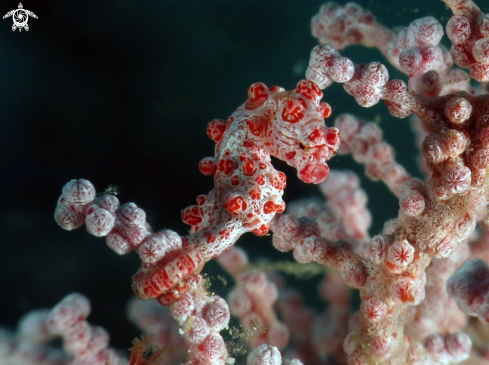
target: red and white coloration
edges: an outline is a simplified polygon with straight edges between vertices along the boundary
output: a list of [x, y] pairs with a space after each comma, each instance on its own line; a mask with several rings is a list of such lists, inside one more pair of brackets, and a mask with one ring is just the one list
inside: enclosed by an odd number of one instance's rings
[[203, 254], [194, 249], [183, 249], [181, 237], [174, 232], [169, 230], [153, 233], [151, 227], [146, 221], [146, 215], [144, 211], [133, 203], [120, 205], [118, 199], [113, 195], [105, 194], [95, 198], [95, 188], [88, 180], [73, 180], [66, 184], [59, 200], [55, 214], [55, 218], [59, 225], [67, 230], [79, 227], [85, 221], [87, 231], [97, 236], [107, 235], [107, 245], [118, 254], [125, 254], [133, 250], [138, 252], [142, 261], [142, 266], [133, 278], [133, 288], [136, 295], [142, 299], [158, 298], [162, 304], [169, 305], [194, 286], [198, 275], [205, 263]]
[[325, 265], [331, 266], [338, 270], [342, 277], [349, 286], [359, 288], [365, 284], [366, 276], [365, 265], [359, 256], [355, 254], [351, 245], [344, 241], [339, 241], [333, 242], [325, 238], [320, 236], [320, 231], [316, 222], [307, 217], [297, 218], [287, 214], [283, 214], [277, 216], [272, 222], [271, 228], [274, 233], [273, 238], [274, 247], [283, 252], [293, 250], [294, 258], [300, 263], [315, 262]]
[[204, 365], [223, 365], [226, 363], [233, 363], [234, 359], [229, 356], [223, 339], [219, 332], [228, 327], [230, 316], [229, 308], [225, 300], [218, 296], [214, 295], [208, 296], [201, 285], [198, 285], [196, 289], [188, 292], [170, 306], [170, 313], [177, 322], [179, 326], [179, 332], [182, 336], [187, 347], [188, 361], [184, 364], [189, 365], [199, 364]]
[[469, 356], [472, 345], [472, 341], [468, 335], [464, 333], [456, 333], [452, 334], [448, 333], [443, 335], [436, 333], [425, 339], [423, 344], [432, 358], [440, 364], [446, 364], [446, 365], [459, 363], [467, 359]]
[[[268, 88], [262, 83], [253, 84], [248, 91], [248, 99], [227, 121], [215, 120], [210, 123], [207, 130], [209, 136], [216, 142], [215, 156], [201, 160], [200, 169], [203, 174], [214, 175], [215, 187], [208, 195], [202, 195], [197, 198], [198, 205], [189, 207], [182, 212], [183, 221], [191, 226], [190, 235], [183, 237], [169, 230], [154, 233], [146, 220], [145, 212], [132, 203], [120, 206], [117, 198], [109, 193], [96, 198], [94, 186], [87, 180], [72, 180], [64, 187], [55, 212], [55, 219], [61, 227], [71, 231], [85, 223], [88, 232], [96, 236], [107, 236], [107, 245], [119, 254], [125, 254], [133, 250], [137, 251], [142, 261], [141, 269], [133, 277], [133, 290], [140, 299], [157, 298], [160, 304], [183, 307], [190, 295], [201, 295], [200, 302], [205, 302], [199, 274], [206, 261], [216, 257], [231, 246], [244, 233], [249, 231], [261, 236], [268, 232], [270, 222], [274, 215], [284, 211], [285, 205], [281, 198], [286, 182], [285, 174], [274, 169], [270, 160], [271, 155], [281, 159], [297, 169], [299, 178], [305, 182], [319, 184], [330, 174], [327, 162], [336, 152], [340, 143], [338, 129], [326, 127], [323, 120], [331, 114], [331, 107], [326, 103], [319, 103], [323, 93], [312, 81], [302, 80], [294, 91], [285, 91], [279, 87]], [[206, 313], [201, 313], [202, 308], [194, 303], [184, 319], [178, 317], [189, 351], [190, 362], [215, 364], [230, 361], [222, 338], [218, 332], [228, 325], [229, 313], [226, 303], [216, 297]], [[272, 322], [266, 321], [265, 325], [274, 327], [268, 331], [274, 343], [284, 347], [287, 341], [287, 330], [276, 320]]]
[[452, 63], [448, 55], [448, 51], [444, 48], [438, 45], [443, 35], [443, 29], [440, 23], [434, 17], [425, 17], [416, 20], [398, 34], [397, 47], [402, 50], [399, 56], [399, 62], [401, 69], [409, 75], [409, 82], [408, 87], [410, 91], [417, 91], [422, 92], [430, 96], [437, 96], [441, 91], [444, 76], [447, 76]]
[[[72, 181], [65, 186], [54, 216], [64, 229], [74, 229], [85, 223], [89, 232], [97, 236], [107, 236], [107, 245], [120, 254], [136, 250], [144, 263], [133, 279], [134, 292], [142, 299], [156, 298], [162, 305], [171, 305], [172, 316], [177, 319], [189, 353], [188, 365], [219, 364], [231, 362], [219, 331], [227, 325], [229, 310], [221, 298], [205, 295], [200, 274], [205, 263], [230, 248], [244, 232], [266, 235], [271, 225], [274, 246], [280, 251], [292, 251], [295, 261], [332, 266], [347, 285], [359, 289], [361, 303], [359, 312], [348, 319], [349, 335], [343, 330], [336, 339], [344, 339], [343, 348], [349, 364], [377, 364], [396, 365], [430, 363], [439, 364], [457, 363], [469, 357], [472, 342], [460, 330], [464, 324], [440, 287], [463, 256], [461, 250], [472, 235], [477, 221], [482, 219], [487, 200], [487, 167], [489, 163], [489, 99], [486, 90], [469, 86], [469, 77], [464, 71], [452, 68], [452, 57], [457, 65], [468, 68], [471, 76], [478, 81], [489, 81], [489, 18], [470, 0], [444, 0], [454, 14], [447, 27], [447, 33], [453, 44], [450, 53], [438, 44], [444, 32], [439, 22], [430, 16], [414, 21], [398, 35], [377, 23], [371, 14], [355, 4], [340, 6], [328, 2], [313, 20], [313, 32], [324, 44], [313, 49], [306, 75], [293, 92], [254, 83], [248, 90], [248, 100], [226, 120], [214, 120], [208, 125], [207, 133], [216, 143], [215, 154], [200, 161], [200, 172], [214, 176], [215, 186], [211, 193], [197, 197], [197, 204], [182, 211], [183, 220], [191, 226], [190, 234], [182, 237], [172, 231], [153, 232], [146, 221], [144, 211], [131, 203], [120, 206], [116, 197], [105, 195], [96, 198], [93, 186], [86, 180]], [[383, 181], [399, 199], [399, 215], [386, 223], [381, 234], [372, 237], [363, 250], [356, 250], [348, 235], [367, 240], [368, 217], [364, 210], [365, 200], [351, 180], [336, 179], [325, 183], [324, 189], [337, 206], [336, 215], [345, 221], [340, 241], [322, 237], [320, 227], [314, 219], [321, 214], [317, 211], [305, 218], [283, 213], [285, 206], [282, 198], [286, 176], [272, 167], [270, 157], [275, 156], [297, 169], [299, 178], [308, 183], [321, 183], [329, 174], [328, 160], [338, 151], [340, 131], [343, 142], [339, 152], [352, 153], [355, 160], [364, 164], [368, 178]], [[331, 106], [320, 102], [322, 90], [335, 82], [343, 83], [344, 88], [361, 106], [370, 107], [383, 100], [393, 117], [404, 118], [415, 113], [425, 134], [421, 149], [429, 176], [426, 183], [412, 178], [394, 159], [393, 148], [384, 141], [379, 126], [348, 115], [339, 116], [336, 128], [327, 128], [322, 121], [331, 113]], [[256, 323], [273, 328], [277, 321], [270, 309], [278, 294], [259, 272], [240, 272], [246, 264], [243, 255], [236, 254], [224, 266], [241, 282], [248, 282], [252, 292], [238, 286], [230, 298], [232, 311], [247, 323]], [[488, 266], [470, 261], [448, 281], [448, 291], [466, 311], [487, 320]], [[386, 67], [379, 62], [357, 65], [334, 49], [358, 43], [379, 48], [393, 65], [408, 74], [409, 81], [390, 80]], [[279, 365], [282, 361], [277, 348], [262, 344], [247, 357], [250, 365]], [[417, 317], [426, 314], [434, 295], [425, 296], [427, 285], [446, 305], [440, 309], [450, 320], [433, 317], [431, 322]], [[338, 351], [338, 341], [331, 341], [331, 347], [319, 340], [322, 353]], [[346, 211], [356, 211], [349, 222], [351, 230], [346, 234]], [[286, 338], [277, 340], [270, 335], [266, 341], [285, 346]], [[311, 321], [306, 311], [301, 311], [302, 318]], [[346, 326], [342, 315], [336, 321]], [[452, 254], [461, 256], [449, 263]], [[419, 312], [409, 309], [421, 304]]]
[[200, 164], [201, 173], [214, 175], [215, 187], [208, 195], [202, 195], [197, 198], [198, 205], [186, 208], [182, 213], [183, 221], [191, 226], [190, 234], [182, 238], [174, 232], [169, 230], [153, 233], [143, 210], [131, 203], [120, 206], [117, 198], [108, 194], [95, 198], [95, 190], [90, 182], [83, 180], [72, 180], [64, 188], [55, 213], [55, 219], [61, 227], [69, 230], [80, 227], [85, 221], [89, 233], [99, 236], [107, 236], [107, 243], [116, 253], [123, 254], [135, 249], [143, 261], [142, 269], [133, 277], [133, 287], [137, 296], [143, 299], [160, 298], [161, 304], [170, 304], [192, 286], [196, 276], [202, 269], [205, 262], [215, 257], [228, 248], [244, 233], [250, 231], [261, 236], [268, 232], [270, 221], [277, 212], [283, 212], [285, 205], [281, 198], [286, 182], [285, 174], [275, 170], [271, 164], [270, 154], [297, 168], [299, 179], [309, 183], [320, 183], [330, 174], [326, 161], [336, 153], [340, 142], [338, 129], [325, 127], [323, 119], [331, 114], [331, 107], [325, 103], [319, 103], [323, 93], [313, 82], [302, 80], [294, 91], [286, 91], [278, 87], [268, 88], [260, 82], [249, 87], [248, 99], [227, 121], [215, 120], [209, 124], [207, 132], [216, 143], [215, 158], [205, 158]]
[[327, 2], [321, 6], [319, 13], [312, 18], [311, 25], [312, 35], [318, 39], [319, 44], [329, 44], [337, 50], [341, 50], [351, 45], [360, 44], [366, 47], [377, 47], [382, 53], [395, 67], [399, 69], [398, 58], [400, 51], [396, 46], [396, 33], [385, 27], [377, 22], [373, 14], [356, 3], [350, 2], [342, 6], [333, 2]]
[[[370, 237], [368, 233], [371, 223], [372, 218], [370, 212], [366, 207], [368, 199], [365, 191], [360, 188], [360, 182], [358, 176], [350, 171], [341, 171], [333, 170], [329, 179], [325, 180], [320, 186], [322, 192], [326, 198], [328, 206], [332, 207], [342, 224], [346, 234], [346, 238], [361, 245], [369, 241]], [[348, 145], [344, 142], [341, 146]]]
[[[392, 149], [381, 140], [380, 128], [372, 124], [363, 132], [364, 125], [353, 118], [344, 118], [337, 124], [344, 142], [339, 151], [352, 151], [356, 159], [367, 165], [367, 176], [383, 180], [400, 199], [399, 217], [385, 228], [383, 235], [376, 236], [371, 240], [369, 254], [371, 261], [361, 262], [365, 267], [365, 283], [359, 289], [363, 300], [384, 302], [386, 316], [376, 320], [371, 308], [360, 311], [359, 327], [344, 344], [351, 363], [379, 362], [393, 364], [405, 362], [409, 353], [414, 360], [421, 352], [409, 338], [397, 336], [402, 330], [403, 308], [421, 303], [425, 296], [426, 275], [424, 270], [433, 257], [446, 257], [474, 231], [476, 219], [486, 202], [485, 186], [487, 165], [489, 160], [484, 134], [489, 118], [487, 110], [487, 94], [476, 97], [472, 95], [483, 91], [471, 88], [468, 84], [468, 77], [463, 71], [451, 69], [452, 61], [449, 53], [438, 45], [443, 33], [442, 27], [434, 18], [428, 17], [415, 21], [397, 36], [391, 34], [376, 23], [372, 16], [357, 5], [338, 6], [328, 2], [313, 20], [313, 32], [323, 44], [312, 51], [307, 77], [325, 88], [335, 81], [344, 83], [344, 88], [361, 106], [368, 107], [383, 99], [392, 115], [402, 119], [413, 113], [418, 116], [427, 135], [422, 149], [431, 177], [426, 185], [403, 174], [396, 184], [389, 183], [389, 179], [400, 175], [388, 171], [378, 174], [393, 161]], [[295, 258], [301, 262], [312, 259], [317, 262], [324, 262], [331, 258], [327, 248], [332, 244], [310, 232], [311, 222], [282, 215], [274, 220], [274, 245], [281, 250], [293, 249]], [[486, 53], [485, 28], [478, 24], [486, 24], [486, 18], [470, 0], [447, 1], [457, 17], [462, 12], [471, 17], [468, 22], [471, 27], [477, 24], [476, 40], [470, 35], [458, 37], [461, 43], [471, 38], [474, 63], [464, 65], [476, 80], [485, 80], [489, 72], [483, 65]], [[386, 56], [395, 67], [399, 67], [410, 76], [408, 84], [399, 80], [389, 80], [385, 66], [376, 63], [357, 65], [341, 56], [333, 47], [343, 48], [350, 44], [361, 44], [378, 47], [385, 55], [387, 49], [399, 51], [399, 63]], [[333, 265], [344, 275], [345, 261], [335, 257]], [[346, 261], [354, 262], [356, 268], [356, 257], [351, 257]], [[380, 168], [369, 168], [369, 161]], [[372, 41], [372, 34], [377, 34], [377, 41]], [[343, 77], [337, 77], [339, 69]]]
[[489, 266], [486, 261], [479, 259], [472, 259], [464, 262], [464, 264], [451, 276], [447, 282], [447, 291], [451, 298], [455, 300], [462, 310], [469, 315], [476, 316], [485, 323], [489, 323]]
[[[333, 241], [342, 239], [351, 243], [355, 250], [361, 257], [365, 256], [366, 245], [370, 239], [368, 232], [371, 222], [371, 215], [369, 211], [366, 207], [367, 201], [367, 197], [365, 191], [360, 188], [360, 181], [357, 175], [351, 171], [346, 171], [332, 170], [329, 178], [320, 184], [320, 189], [326, 199], [322, 200], [318, 198], [307, 198], [292, 202], [288, 205], [287, 213], [298, 217], [308, 217], [316, 221], [320, 230], [321, 236]], [[347, 144], [343, 143], [340, 147], [340, 151]]]
[[50, 342], [57, 337], [49, 329], [47, 323], [50, 311], [49, 309], [31, 310], [20, 319], [16, 332], [12, 332], [3, 327], [0, 327], [0, 363], [11, 365], [67, 365], [70, 361], [66, 353], [61, 349], [50, 346]]
[[47, 327], [52, 334], [63, 338], [63, 348], [76, 364], [97, 365], [104, 365], [109, 364], [113, 365], [122, 364], [127, 364], [127, 360], [121, 359], [114, 350], [108, 347], [109, 337], [108, 333], [102, 328], [92, 326], [85, 320], [90, 312], [90, 304], [87, 298], [80, 294], [75, 293], [67, 296], [52, 309], [47, 320]]
[[313, 343], [317, 353], [321, 356], [334, 355], [337, 360], [345, 362], [345, 354], [343, 350], [343, 343], [352, 326], [352, 311], [349, 305], [350, 301], [350, 292], [348, 287], [343, 280], [340, 274], [336, 272], [331, 272], [326, 274], [319, 287], [319, 292], [322, 299], [328, 302], [328, 308], [313, 320]]
[[[356, 65], [350, 60], [340, 55], [336, 50], [340, 50], [351, 44], [361, 44], [368, 47], [376, 47], [383, 53], [392, 65], [410, 75], [409, 86], [410, 91], [418, 90], [431, 96], [435, 96], [442, 91], [444, 84], [452, 84], [456, 78], [460, 78], [460, 72], [449, 72], [451, 65], [449, 58], [448, 51], [438, 46], [443, 34], [443, 29], [439, 22], [432, 17], [427, 17], [416, 20], [408, 27], [401, 31], [399, 35], [376, 22], [372, 14], [354, 3], [349, 3], [343, 6], [339, 6], [333, 3], [327, 3], [321, 8], [320, 13], [313, 18], [312, 23], [313, 35], [317, 37], [321, 46], [315, 48], [312, 53], [309, 67], [306, 73], [307, 78], [318, 83], [321, 88], [329, 86], [333, 81], [343, 83], [346, 91], [354, 96], [359, 105], [369, 107], [376, 104], [383, 96], [383, 88], [388, 78], [387, 69], [382, 65], [375, 62], [369, 64]], [[427, 74], [428, 70], [437, 70], [436, 73]]]
[[308, 67], [306, 71], [306, 78], [312, 81], [323, 89], [329, 86], [334, 82], [343, 83], [345, 91], [354, 97], [358, 104], [364, 107], [370, 107], [378, 103], [382, 98], [383, 92], [383, 88], [388, 79], [388, 72], [384, 65], [377, 62], [373, 62], [369, 64], [356, 65], [350, 60], [342, 56], [329, 44], [314, 47], [311, 53]]
[[207, 195], [198, 197], [196, 206], [187, 207], [182, 214], [184, 222], [191, 225], [191, 234], [184, 239], [184, 245], [195, 247], [204, 254], [206, 260], [216, 257], [236, 241], [241, 234], [250, 231], [261, 236], [268, 232], [270, 221], [277, 212], [283, 212], [285, 205], [281, 198], [285, 186], [286, 178], [284, 174], [275, 170], [270, 161], [270, 154], [297, 168], [299, 178], [306, 183], [321, 183], [329, 174], [329, 168], [325, 162], [336, 153], [339, 143], [339, 136], [337, 128], [326, 128], [322, 119], [330, 115], [331, 109], [329, 105], [319, 102], [322, 96], [320, 89], [312, 82], [304, 80], [297, 85], [296, 91], [286, 91], [278, 87], [267, 88], [264, 84], [258, 83], [250, 86], [246, 103], [236, 110], [227, 121], [215, 120], [209, 124], [208, 134], [216, 143], [215, 157], [204, 159], [201, 165], [201, 173], [214, 175], [214, 189]]
[[303, 302], [300, 293], [294, 290], [288, 290], [280, 293], [280, 297], [277, 303], [276, 308], [283, 322], [290, 332], [290, 342], [287, 346], [292, 349], [287, 354], [300, 360], [306, 364], [314, 364], [322, 362], [320, 359], [322, 354], [318, 349], [314, 342], [314, 330], [313, 325], [317, 324], [317, 315], [311, 310], [307, 308]]
[[352, 61], [347, 58], [340, 55], [338, 51], [328, 44], [324, 46], [316, 46], [313, 50], [310, 55], [309, 65], [306, 71], [306, 78], [315, 82], [320, 89], [324, 89], [331, 85], [333, 82], [344, 83], [352, 79], [355, 73], [355, 66]]
[[[118, 199], [114, 196], [105, 194], [95, 199], [95, 190], [92, 184], [85, 180], [72, 180], [64, 187], [55, 215], [56, 220], [62, 227], [73, 228], [79, 226], [84, 216], [88, 232], [102, 233], [107, 235], [107, 243], [116, 253], [123, 254], [134, 250], [138, 252], [142, 261], [141, 269], [133, 276], [133, 290], [140, 299], [157, 299], [160, 304], [167, 306], [172, 304], [184, 307], [188, 301], [184, 295], [190, 291], [200, 305], [193, 303], [186, 319], [176, 318], [187, 345], [189, 360], [188, 365], [197, 359], [201, 365], [222, 364], [233, 361], [229, 358], [223, 339], [219, 333], [229, 322], [229, 309], [225, 301], [219, 297], [207, 297], [202, 286], [202, 278], [199, 274], [205, 263], [204, 255], [194, 247], [183, 248], [180, 236], [169, 229], [154, 234], [146, 220], [145, 212], [132, 203], [119, 206]], [[58, 332], [64, 333], [74, 325], [72, 321], [81, 320], [88, 314], [89, 309], [82, 300], [66, 299], [67, 305], [55, 307], [52, 327]]]
[[248, 259], [246, 254], [242, 249], [235, 247], [231, 247], [218, 258], [218, 262], [225, 268], [230, 268], [229, 272], [233, 273], [233, 278], [235, 281], [235, 288], [231, 290], [227, 297], [231, 313], [236, 317], [240, 319], [243, 329], [249, 333], [257, 333], [248, 340], [250, 348], [253, 349], [262, 344], [268, 344], [276, 347], [280, 350], [283, 350], [289, 341], [289, 331], [287, 327], [278, 320], [274, 307], [277, 303], [278, 295], [278, 289], [276, 284], [268, 278], [265, 272], [254, 269], [245, 270], [248, 263]]
[[423, 213], [426, 207], [427, 199], [424, 189], [423, 185], [420, 181], [415, 179], [411, 179], [404, 184], [401, 190], [400, 196], [399, 198], [400, 214], [411, 216], [417, 216]]
[[475, 80], [481, 82], [489, 82], [489, 15], [482, 12], [473, 1], [443, 0], [453, 13], [446, 26], [447, 37], [452, 41], [452, 46], [450, 52], [454, 62], [460, 67], [469, 69], [471, 77]]
[[366, 123], [361, 119], [349, 114], [343, 114], [335, 119], [335, 125], [339, 130], [342, 137], [342, 142], [338, 153], [343, 154], [351, 153], [353, 158], [358, 162], [365, 165], [365, 172], [368, 177], [374, 181], [381, 180], [385, 183], [394, 194], [399, 195], [402, 185], [407, 181], [410, 176], [402, 166], [395, 161], [395, 152], [392, 146], [385, 142], [382, 135], [382, 131], [379, 126], [372, 122]]
[[280, 351], [276, 347], [264, 344], [258, 347], [254, 350], [249, 353], [247, 357], [247, 365], [303, 365], [302, 362], [296, 359], [286, 360], [282, 361], [282, 357]]
[[[358, 44], [379, 49], [391, 65], [409, 75], [409, 91], [419, 92], [432, 97], [470, 88], [467, 75], [459, 69], [451, 69], [453, 63], [448, 50], [438, 45], [443, 35], [443, 27], [434, 17], [426, 17], [416, 20], [400, 32], [388, 29], [377, 22], [372, 14], [356, 3], [348, 3], [342, 6], [329, 1], [321, 7], [320, 11], [311, 21], [312, 32], [321, 45], [313, 50], [306, 77], [324, 88], [335, 82], [345, 83], [344, 87], [347, 92], [354, 96], [358, 104], [367, 107], [374, 105], [382, 98], [383, 88], [388, 77], [386, 67], [376, 62], [365, 65], [356, 65], [350, 60], [341, 56], [337, 50], [341, 50], [350, 45]], [[342, 74], [341, 78], [330, 75]], [[480, 48], [484, 50], [485, 43]]]
[[421, 304], [416, 307], [409, 308], [410, 315], [413, 319], [407, 326], [407, 331], [420, 334], [420, 338], [424, 338], [435, 333], [456, 333], [465, 329], [467, 324], [467, 316], [460, 310], [455, 301], [450, 298], [446, 290], [446, 281], [470, 254], [466, 241], [460, 243], [454, 252], [449, 255], [449, 257], [433, 259], [431, 263], [426, 269], [427, 282], [425, 290], [426, 294], [425, 299]]

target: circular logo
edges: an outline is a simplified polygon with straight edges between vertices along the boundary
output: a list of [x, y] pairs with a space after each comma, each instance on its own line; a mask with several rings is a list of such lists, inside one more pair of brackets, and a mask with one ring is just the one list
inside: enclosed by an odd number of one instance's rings
[[19, 28], [21, 28], [25, 26], [27, 24], [28, 20], [28, 15], [25, 9], [18, 9], [16, 10], [15, 10], [12, 16], [14, 24]]

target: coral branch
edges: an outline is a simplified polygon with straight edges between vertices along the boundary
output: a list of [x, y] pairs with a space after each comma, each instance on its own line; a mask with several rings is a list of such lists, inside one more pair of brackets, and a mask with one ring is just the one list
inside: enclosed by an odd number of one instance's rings
[[[477, 236], [476, 225], [485, 215], [488, 194], [489, 136], [489, 95], [483, 86], [470, 85], [470, 77], [479, 82], [489, 82], [489, 18], [470, 0], [443, 0], [453, 13], [445, 29], [452, 44], [450, 51], [440, 44], [444, 27], [431, 15], [415, 20], [399, 31], [383, 27], [370, 12], [351, 2], [343, 6], [325, 3], [312, 21], [312, 31], [321, 43], [312, 50], [305, 78], [291, 91], [256, 83], [249, 87], [247, 100], [226, 120], [212, 120], [206, 132], [215, 143], [214, 155], [200, 160], [200, 173], [214, 177], [214, 190], [197, 198], [197, 204], [183, 210], [181, 219], [191, 227], [188, 235], [181, 236], [172, 230], [153, 231], [143, 210], [132, 203], [122, 204], [111, 194], [98, 195], [88, 180], [72, 180], [64, 187], [55, 212], [56, 222], [67, 231], [84, 225], [92, 236], [106, 236], [108, 246], [120, 255], [136, 250], [142, 263], [131, 284], [136, 295], [143, 300], [154, 299], [171, 310], [188, 353], [187, 365], [233, 364], [220, 331], [228, 326], [231, 312], [241, 320], [245, 329], [264, 328], [257, 338], [248, 339], [252, 349], [247, 358], [248, 365], [301, 365], [299, 360], [281, 360], [291, 337], [291, 352], [302, 360], [321, 361], [321, 356], [334, 356], [337, 361], [356, 365], [457, 364], [469, 358], [473, 340], [463, 331], [467, 316], [456, 308], [455, 301], [464, 312], [489, 323], [489, 266], [481, 257], [487, 258], [486, 230], [478, 243], [470, 242]], [[275, 285], [259, 265], [249, 266], [246, 253], [232, 246], [243, 233], [251, 232], [260, 237], [272, 230], [274, 247], [281, 252], [292, 251], [293, 259], [302, 264], [311, 262], [336, 269], [336, 273], [327, 275], [321, 293], [331, 306], [318, 321], [295, 292], [280, 293], [280, 285]], [[335, 127], [326, 127], [324, 120], [333, 112], [330, 105], [321, 101], [323, 90], [336, 81], [361, 107], [371, 107], [383, 100], [390, 114], [398, 119], [415, 115], [426, 181], [414, 178], [395, 159], [394, 148], [384, 138], [379, 126], [345, 113], [336, 118]], [[337, 153], [351, 153], [354, 160], [364, 165], [367, 178], [383, 181], [400, 202], [397, 218], [389, 220], [379, 234], [369, 236], [371, 217], [366, 207], [367, 198], [354, 173], [330, 171], [327, 161]], [[76, 350], [109, 359], [105, 334], [91, 329], [84, 320], [89, 311], [85, 300], [74, 295], [55, 307], [49, 326], [69, 343], [70, 327], [83, 327], [86, 348]], [[295, 168], [300, 181], [319, 185], [327, 201], [308, 199], [294, 203], [286, 214], [283, 196], [287, 177], [271, 165], [272, 156]], [[237, 283], [227, 300], [206, 291], [200, 274], [207, 262], [216, 257]], [[389, 79], [387, 68], [380, 62], [357, 64], [338, 52], [353, 43], [378, 48], [388, 62], [408, 76], [407, 81]], [[131, 364], [147, 364], [157, 358], [143, 359], [147, 341], [136, 342]], [[357, 313], [351, 313], [346, 285], [358, 290], [361, 302]], [[148, 333], [150, 326], [143, 306], [130, 316]], [[489, 358], [479, 344], [473, 348], [479, 357]], [[455, 271], [466, 257], [479, 257], [468, 261]], [[329, 329], [317, 328], [328, 321]], [[470, 73], [452, 67], [454, 63]]]

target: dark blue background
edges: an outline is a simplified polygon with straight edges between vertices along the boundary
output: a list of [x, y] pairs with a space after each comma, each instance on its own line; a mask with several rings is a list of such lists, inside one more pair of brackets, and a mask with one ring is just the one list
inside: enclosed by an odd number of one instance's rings
[[[50, 307], [71, 291], [79, 291], [92, 299], [93, 311], [89, 321], [108, 329], [116, 346], [126, 349], [138, 332], [125, 319], [125, 304], [131, 296], [130, 279], [140, 264], [136, 254], [119, 257], [106, 247], [104, 240], [91, 237], [82, 229], [68, 233], [58, 228], [51, 216], [62, 186], [72, 178], [89, 178], [101, 192], [110, 184], [119, 185], [121, 202], [133, 201], [145, 209], [154, 229], [172, 228], [182, 234], [188, 229], [180, 220], [180, 210], [195, 202], [196, 196], [212, 189], [212, 179], [198, 174], [198, 160], [213, 153], [213, 144], [205, 134], [206, 124], [215, 118], [227, 118], [246, 98], [247, 86], [256, 81], [293, 88], [304, 72], [310, 51], [316, 43], [310, 34], [309, 23], [321, 4], [320, 0], [252, 0], [73, 1], [27, 0], [22, 4], [40, 18], [29, 20], [30, 32], [11, 32], [11, 17], [0, 22], [0, 325], [13, 326], [24, 312], [37, 307]], [[379, 115], [387, 140], [397, 146], [399, 160], [414, 174], [418, 174], [415, 163], [417, 154], [407, 120], [400, 121], [389, 117], [383, 104], [363, 110], [337, 85], [325, 91], [325, 98], [334, 108], [334, 116], [347, 111], [372, 119]], [[435, 15], [444, 25], [450, 14], [439, 0], [399, 2], [377, 0], [361, 3], [376, 14], [379, 20], [388, 26], [405, 25], [420, 16]], [[371, 193], [369, 205], [374, 215], [373, 233], [379, 232], [385, 219], [397, 215], [397, 202], [382, 184], [363, 181], [365, 189]], [[318, 194], [317, 188], [298, 181], [293, 170], [280, 164], [289, 179], [284, 201]], [[257, 238], [249, 234], [241, 240], [254, 258], [275, 254], [268, 238]], [[377, 51], [353, 46], [343, 53], [358, 63], [384, 59]], [[346, 156], [330, 163], [333, 168], [345, 166], [363, 171]], [[18, 1], [1, 0], [0, 16], [17, 7]], [[314, 295], [316, 289], [311, 285], [308, 290]]]

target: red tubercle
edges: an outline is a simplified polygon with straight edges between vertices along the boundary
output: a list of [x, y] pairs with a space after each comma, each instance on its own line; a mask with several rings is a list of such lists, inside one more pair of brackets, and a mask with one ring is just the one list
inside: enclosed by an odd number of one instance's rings
[[243, 159], [242, 160], [240, 156], [241, 163], [242, 161], [242, 166], [243, 174], [246, 176], [252, 176], [256, 171], [256, 166], [253, 160], [247, 157], [246, 157]]
[[202, 208], [198, 206], [192, 206], [188, 207], [182, 211], [182, 220], [183, 222], [192, 226], [195, 226], [201, 223], [202, 223], [204, 213]]
[[233, 160], [232, 159], [224, 158], [219, 161], [218, 166], [219, 171], [223, 172], [224, 175], [228, 176], [232, 174], [232, 173], [235, 169], [235, 165]]
[[263, 211], [266, 214], [271, 214], [277, 212], [283, 212], [285, 208], [283, 203], [277, 204], [275, 202], [271, 201], [268, 201], [264, 204]]
[[287, 178], [285, 174], [286, 173], [284, 173], [280, 171], [278, 171], [278, 176], [280, 180], [284, 185], [284, 189], [285, 187], [285, 183], [286, 185]]
[[280, 92], [285, 90], [282, 87], [278, 86], [273, 86], [269, 88], [269, 91], [272, 92]]
[[336, 128], [328, 128], [326, 132], [326, 144], [329, 146], [334, 147], [334, 149], [338, 149], [340, 142], [340, 133], [338, 129]]
[[308, 136], [308, 139], [313, 143], [317, 145], [318, 144], [324, 143], [325, 139], [325, 135], [323, 131], [318, 127]]
[[245, 104], [245, 109], [252, 110], [257, 108], [264, 104], [268, 97], [268, 89], [265, 84], [261, 83], [254, 83], [249, 87], [248, 92], [248, 98]]
[[182, 244], [182, 250], [183, 252], [187, 252], [193, 249], [193, 247], [194, 247], [192, 242], [190, 239], [191, 236], [189, 235], [185, 236], [181, 236]]
[[286, 122], [293, 123], [297, 123], [304, 118], [304, 107], [300, 101], [296, 100], [288, 100], [285, 104], [281, 115], [283, 120]]
[[257, 162], [261, 161], [261, 157], [258, 153], [254, 152], [251, 155], [252, 160]]
[[274, 178], [270, 179], [270, 185], [276, 189], [282, 191], [285, 189], [285, 184], [281, 177], [277, 176], [278, 177], [272, 177]]
[[327, 164], [318, 162], [310, 163], [306, 165], [303, 169], [299, 171], [299, 178], [304, 182], [317, 184], [325, 180], [329, 176], [330, 170]]
[[224, 134], [226, 130], [227, 126], [227, 122], [223, 120], [217, 119], [215, 119], [209, 123], [207, 129], [207, 133], [210, 138], [216, 142], [219, 142]]
[[329, 103], [323, 102], [321, 102], [320, 105], [320, 111], [322, 115], [325, 119], [331, 116], [332, 112], [332, 108]]
[[489, 61], [489, 39], [485, 38], [482, 38], [475, 42], [474, 46], [472, 49], [472, 54], [477, 61], [478, 62], [486, 66]]
[[233, 197], [228, 197], [225, 201], [223, 205], [224, 208], [232, 214], [236, 215], [241, 213], [247, 209], [247, 204], [243, 197], [238, 195]]
[[311, 101], [316, 102], [320, 100], [322, 98], [323, 94], [321, 90], [314, 82], [307, 80], [301, 80], [298, 84], [296, 88], [296, 93], [300, 94], [307, 99]]
[[186, 293], [191, 289], [196, 287], [201, 281], [202, 277], [198, 274], [194, 274], [189, 277], [185, 280], [179, 283], [175, 290], [170, 290], [164, 293], [157, 298], [157, 301], [163, 306], [169, 306], [178, 300]]
[[457, 232], [462, 232], [465, 230], [467, 230], [473, 220], [473, 218], [471, 214], [467, 213], [465, 215], [456, 222], [455, 221], [455, 225]]
[[206, 196], [204, 195], [199, 195], [197, 198], [197, 204], [200, 206], [204, 205], [204, 204], [206, 201]]
[[255, 188], [250, 191], [250, 196], [253, 200], [257, 200], [261, 198], [261, 190], [259, 188]]
[[256, 116], [251, 118], [246, 121], [246, 124], [251, 133], [255, 136], [261, 136], [262, 132], [264, 131], [266, 127], [269, 122], [269, 118], [262, 116]]
[[259, 185], [262, 186], [264, 185], [266, 180], [265, 181], [265, 176], [260, 174], [261, 175], [259, 175], [255, 178], [255, 182]]
[[258, 228], [251, 232], [258, 236], [263, 236], [267, 234], [270, 228], [270, 224], [268, 222], [267, 224], [263, 224]]
[[217, 165], [215, 159], [210, 157], [205, 157], [207, 158], [202, 159], [199, 164], [199, 168], [200, 172], [204, 175], [214, 175], [217, 170]]
[[459, 96], [454, 96], [447, 101], [445, 105], [445, 114], [450, 121], [455, 124], [461, 126], [470, 118], [473, 111], [472, 105], [466, 98]]
[[171, 290], [190, 277], [199, 273], [205, 265], [204, 255], [195, 249], [192, 249], [186, 252], [183, 252], [173, 260], [167, 263], [163, 261], [158, 262], [150, 268], [141, 269], [133, 276], [132, 285], [135, 295], [139, 298], [144, 300], [156, 298]]

